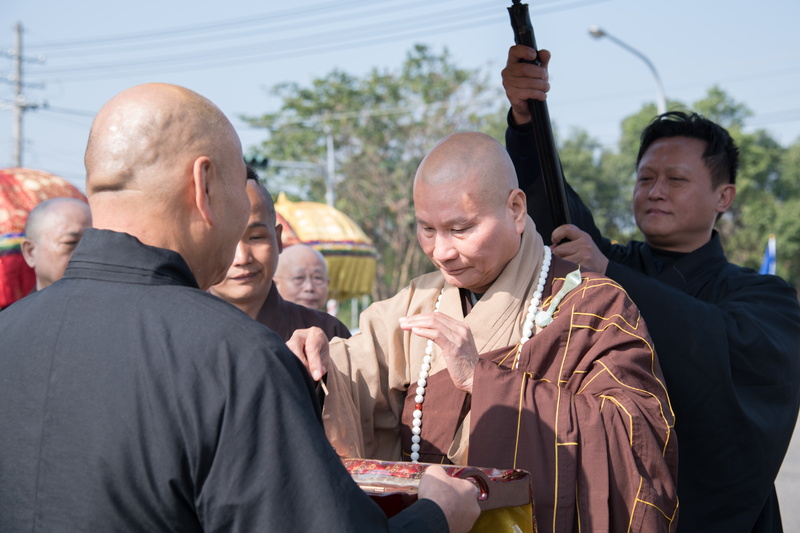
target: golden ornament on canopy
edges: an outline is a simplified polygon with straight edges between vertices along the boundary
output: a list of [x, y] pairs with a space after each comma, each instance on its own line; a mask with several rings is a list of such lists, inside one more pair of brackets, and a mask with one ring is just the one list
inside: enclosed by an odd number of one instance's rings
[[372, 293], [375, 277], [377, 252], [371, 241], [359, 226], [349, 217], [335, 208], [322, 203], [312, 202], [292, 202], [281, 192], [275, 204], [278, 220], [283, 226], [282, 244], [286, 247], [299, 243], [308, 244], [322, 253], [326, 260], [331, 281], [329, 291], [330, 297], [340, 300], [356, 297]]

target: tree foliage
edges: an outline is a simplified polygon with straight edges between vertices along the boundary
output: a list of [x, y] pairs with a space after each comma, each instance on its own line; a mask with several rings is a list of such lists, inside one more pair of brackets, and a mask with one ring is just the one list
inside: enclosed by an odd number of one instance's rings
[[[778, 262], [777, 273], [795, 285], [800, 281], [800, 166], [800, 138], [790, 148], [783, 148], [767, 131], [742, 132], [752, 112], [744, 105], [735, 101], [717, 86], [709, 89], [705, 97], [689, 105], [676, 101], [669, 101], [670, 110], [696, 111], [728, 129], [740, 149], [740, 166], [737, 178], [737, 194], [733, 206], [717, 225], [730, 261], [755, 269], [759, 268], [769, 236], [775, 233], [778, 245]], [[559, 150], [566, 175], [573, 186], [593, 212], [598, 226], [605, 235], [623, 242], [633, 238], [642, 238], [634, 226], [630, 205], [639, 139], [642, 130], [656, 114], [654, 105], [650, 104], [622, 121], [620, 140], [616, 151], [603, 149], [589, 139], [586, 133], [576, 129], [561, 145]], [[588, 164], [590, 152], [602, 155], [593, 159], [593, 165]]]
[[[392, 296], [414, 277], [433, 268], [416, 243], [412, 197], [413, 176], [422, 157], [440, 138], [459, 130], [479, 130], [503, 141], [507, 103], [497, 83], [489, 84], [482, 72], [461, 69], [453, 64], [446, 49], [438, 55], [420, 44], [411, 49], [399, 70], [373, 70], [362, 78], [337, 70], [304, 86], [293, 83], [278, 84], [272, 91], [284, 102], [277, 113], [243, 119], [268, 130], [268, 140], [250, 152], [268, 156], [272, 164], [266, 174], [268, 188], [305, 200], [324, 201], [326, 189], [326, 137], [333, 139], [335, 206], [352, 217], [372, 239], [380, 253], [374, 298], [381, 299]], [[670, 100], [669, 109], [694, 110], [727, 127], [740, 147], [741, 160], [735, 205], [717, 224], [731, 261], [758, 269], [769, 234], [778, 235], [778, 274], [796, 284], [800, 279], [800, 154], [800, 141], [785, 149], [764, 130], [742, 133], [752, 112], [743, 104], [736, 102], [719, 87], [711, 87], [704, 98], [690, 105]], [[579, 128], [557, 142], [565, 176], [591, 209], [599, 228], [606, 236], [622, 242], [641, 237], [634, 223], [630, 206], [640, 133], [656, 114], [655, 104], [647, 104], [620, 124], [620, 140], [614, 148], [606, 147]]]
[[267, 185], [273, 193], [283, 189], [305, 200], [325, 201], [325, 173], [321, 172], [326, 160], [326, 134], [331, 134], [335, 151], [335, 207], [352, 217], [372, 239], [379, 253], [375, 298], [382, 299], [394, 295], [414, 277], [433, 268], [416, 242], [412, 196], [413, 176], [422, 158], [438, 140], [455, 131], [484, 129], [488, 116], [493, 116], [499, 100], [497, 89], [491, 89], [479, 72], [461, 69], [453, 64], [447, 51], [437, 54], [419, 44], [409, 52], [399, 71], [372, 71], [362, 79], [337, 70], [305, 87], [292, 83], [278, 85], [272, 91], [284, 101], [278, 113], [255, 117], [243, 117], [252, 124], [268, 128], [269, 137], [258, 150], [267, 154], [271, 161], [305, 161], [317, 164], [317, 170], [299, 169], [275, 164], [267, 173]]

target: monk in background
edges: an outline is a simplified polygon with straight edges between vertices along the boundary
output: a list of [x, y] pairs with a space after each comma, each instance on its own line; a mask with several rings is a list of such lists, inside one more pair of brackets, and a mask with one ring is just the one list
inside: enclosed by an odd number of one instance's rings
[[34, 270], [36, 277], [35, 291], [41, 290], [62, 278], [72, 255], [86, 228], [91, 227], [92, 219], [89, 206], [84, 201], [73, 198], [52, 198], [36, 205], [28, 215], [25, 226], [25, 237], [21, 245], [21, 252], [28, 266]]
[[309, 308], [318, 310], [325, 309], [328, 299], [328, 291], [330, 283], [327, 266], [325, 259], [321, 252], [306, 244], [299, 243], [288, 247], [282, 252], [275, 276], [275, 283], [280, 293], [286, 300]]
[[250, 205], [250, 215], [246, 229], [237, 246], [233, 261], [222, 282], [211, 287], [210, 292], [234, 305], [254, 319], [276, 332], [284, 341], [288, 340], [296, 329], [316, 326], [322, 329], [328, 338], [338, 337], [347, 338], [351, 335], [347, 327], [336, 318], [324, 312], [298, 304], [283, 298], [276, 280], [276, 271], [285, 254], [281, 241], [282, 225], [278, 223], [272, 198], [264, 186], [259, 183], [257, 173], [248, 167], [247, 193]]

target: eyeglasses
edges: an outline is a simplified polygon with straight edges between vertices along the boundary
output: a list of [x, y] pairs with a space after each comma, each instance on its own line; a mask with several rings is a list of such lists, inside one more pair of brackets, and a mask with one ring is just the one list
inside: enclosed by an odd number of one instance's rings
[[314, 287], [318, 287], [327, 284], [329, 279], [320, 275], [311, 275], [309, 276], [294, 276], [287, 279], [287, 281], [296, 287], [301, 287], [305, 285], [308, 280]]

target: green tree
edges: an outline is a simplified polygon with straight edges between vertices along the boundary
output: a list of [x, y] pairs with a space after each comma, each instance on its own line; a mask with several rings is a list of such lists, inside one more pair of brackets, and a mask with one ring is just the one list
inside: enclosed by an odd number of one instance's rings
[[[336, 70], [304, 87], [292, 82], [278, 85], [272, 91], [284, 101], [278, 113], [243, 118], [253, 125], [268, 128], [269, 138], [253, 152], [263, 153], [273, 161], [305, 161], [321, 169], [326, 161], [326, 133], [331, 134], [335, 148], [335, 206], [353, 218], [372, 239], [379, 253], [376, 286], [373, 297], [383, 299], [394, 295], [414, 277], [433, 268], [416, 243], [412, 198], [413, 177], [420, 161], [439, 139], [458, 130], [482, 130], [492, 120], [496, 123], [497, 89], [491, 89], [480, 72], [456, 68], [446, 51], [436, 55], [424, 45], [415, 45], [398, 71], [373, 70], [362, 78]], [[267, 185], [274, 192], [285, 190], [305, 200], [324, 201], [325, 175], [320, 171], [279, 165], [266, 171]]]
[[620, 155], [602, 147], [598, 141], [594, 140], [584, 130], [576, 129], [560, 144], [559, 153], [565, 175], [592, 213], [596, 223], [601, 232], [612, 240], [625, 241], [630, 239], [635, 228], [630, 211], [630, 193], [633, 181], [633, 166], [624, 160]]
[[[751, 112], [745, 105], [734, 100], [719, 87], [713, 86], [703, 98], [690, 105], [677, 101], [669, 101], [669, 110], [696, 111], [727, 128], [740, 148], [740, 166], [737, 178], [737, 195], [733, 206], [717, 225], [729, 259], [738, 264], [758, 269], [770, 234], [775, 234], [778, 242], [778, 274], [796, 285], [800, 280], [800, 200], [800, 138], [790, 148], [783, 148], [767, 131], [743, 132]], [[642, 237], [634, 227], [631, 210], [631, 196], [641, 132], [656, 114], [655, 105], [649, 104], [623, 120], [617, 150], [606, 149], [581, 130], [575, 129], [558, 146], [566, 176], [592, 212], [599, 229], [608, 237], [623, 242]]]
[[[433, 268], [416, 243], [412, 197], [413, 176], [421, 159], [440, 138], [459, 130], [481, 130], [503, 142], [507, 109], [504, 97], [479, 70], [462, 70], [453, 64], [446, 49], [438, 55], [423, 45], [415, 45], [398, 70], [373, 70], [362, 78], [337, 70], [304, 86], [294, 83], [277, 84], [271, 91], [284, 102], [278, 112], [257, 117], [242, 117], [253, 125], [268, 129], [268, 139], [260, 146], [251, 149], [251, 155], [268, 156], [272, 164], [266, 174], [268, 187], [275, 193], [283, 190], [296, 199], [325, 201], [327, 140], [333, 140], [336, 171], [332, 181], [336, 197], [335, 206], [355, 219], [373, 241], [380, 253], [374, 298], [383, 299], [392, 296], [412, 278]], [[769, 234], [778, 235], [779, 275], [794, 282], [800, 281], [800, 150], [800, 139], [788, 149], [780, 146], [766, 131], [742, 133], [752, 112], [718, 87], [711, 87], [705, 97], [691, 105], [670, 100], [669, 109], [694, 110], [727, 127], [741, 149], [741, 160], [735, 205], [717, 224], [731, 261], [758, 269]], [[599, 228], [606, 236], [622, 242], [641, 237], [632, 219], [631, 199], [640, 134], [657, 112], [651, 103], [622, 121], [619, 143], [613, 148], [605, 147], [582, 130], [574, 128], [565, 139], [556, 138], [565, 175], [593, 212]]]
[[792, 178], [784, 164], [786, 150], [767, 132], [763, 130], [747, 133], [742, 132], [752, 112], [743, 104], [736, 102], [716, 85], [710, 89], [705, 97], [693, 105], [695, 110], [727, 128], [740, 150], [740, 163], [737, 178], [737, 194], [734, 203], [718, 225], [729, 259], [738, 264], [758, 269], [763, 257], [763, 252], [770, 234], [775, 234], [780, 245], [780, 255], [783, 259], [778, 266], [777, 273], [788, 280], [796, 279], [798, 261], [797, 249], [794, 245], [800, 236], [796, 231], [795, 215], [787, 207], [796, 206], [799, 198], [797, 187], [792, 185]]

